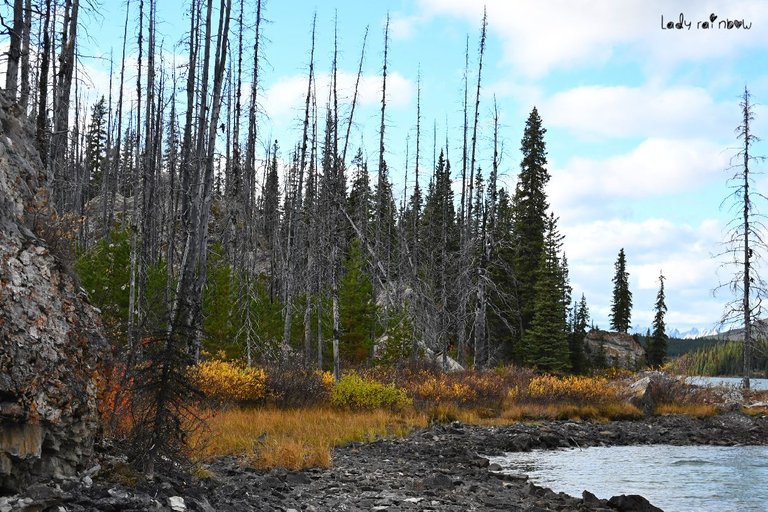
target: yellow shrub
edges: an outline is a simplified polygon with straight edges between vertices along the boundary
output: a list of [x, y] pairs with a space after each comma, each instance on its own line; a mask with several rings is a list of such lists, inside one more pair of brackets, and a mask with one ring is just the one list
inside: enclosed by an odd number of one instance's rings
[[534, 377], [530, 382], [528, 388], [528, 395], [531, 399], [552, 402], [559, 402], [564, 401], [580, 403], [599, 403], [618, 399], [620, 394], [618, 386], [607, 379], [602, 377], [593, 377], [577, 376], [557, 377], [549, 375]]
[[434, 373], [427, 371], [422, 371], [410, 376], [405, 383], [409, 393], [416, 401], [431, 404], [439, 404], [444, 403], [463, 406], [499, 407], [508, 394], [508, 385], [493, 372], [481, 372], [471, 371], [455, 373]]
[[321, 380], [323, 386], [327, 391], [330, 394], [332, 390], [335, 383], [335, 379], [332, 372], [326, 371], [316, 370], [317, 373]]
[[404, 390], [398, 388], [393, 384], [384, 384], [370, 379], [366, 379], [355, 373], [346, 374], [335, 384], [331, 393], [331, 404], [337, 407], [356, 409], [363, 409], [386, 408], [399, 409], [412, 404], [412, 400], [408, 398]]
[[266, 373], [261, 368], [252, 368], [220, 360], [213, 360], [199, 363], [190, 370], [193, 382], [207, 397], [230, 402], [260, 401], [264, 399], [266, 394]]
[[411, 388], [411, 395], [416, 399], [421, 401], [438, 403], [449, 402], [460, 404], [472, 401], [476, 398], [476, 393], [468, 384], [461, 382], [451, 382], [447, 375], [443, 374], [429, 375], [423, 381], [414, 383]]

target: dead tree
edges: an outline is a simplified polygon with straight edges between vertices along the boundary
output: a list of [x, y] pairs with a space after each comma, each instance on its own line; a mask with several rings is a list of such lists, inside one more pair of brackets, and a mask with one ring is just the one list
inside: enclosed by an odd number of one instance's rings
[[54, 190], [61, 191], [57, 194], [58, 206], [68, 210], [73, 205], [68, 200], [65, 187], [68, 178], [64, 175], [66, 166], [65, 160], [69, 130], [69, 119], [71, 88], [75, 65], [75, 55], [79, 8], [79, 0], [66, 0], [64, 10], [61, 38], [61, 50], [58, 58], [59, 68], [56, 74], [56, 89], [55, 93], [53, 133], [51, 135], [51, 163], [55, 185]]
[[723, 255], [727, 255], [730, 260], [723, 265], [733, 270], [730, 279], [718, 288], [726, 287], [736, 297], [728, 303], [721, 320], [721, 324], [736, 324], [743, 323], [744, 337], [743, 344], [743, 384], [745, 389], [749, 389], [752, 370], [754, 341], [753, 328], [764, 312], [763, 301], [768, 295], [768, 288], [761, 275], [760, 266], [768, 250], [766, 245], [764, 217], [756, 206], [756, 201], [766, 199], [754, 187], [755, 174], [761, 174], [750, 165], [764, 161], [765, 157], [753, 155], [753, 145], [760, 140], [751, 130], [755, 115], [750, 91], [745, 87], [740, 103], [742, 118], [741, 123], [736, 130], [736, 135], [743, 142], [729, 169], [734, 171], [728, 182], [731, 192], [722, 204], [727, 204], [735, 216], [728, 226]]
[[14, 0], [13, 15], [13, 23], [10, 32], [10, 39], [7, 62], [5, 88], [11, 101], [16, 99], [17, 95], [19, 63], [21, 58], [24, 27], [24, 11], [23, 0]]

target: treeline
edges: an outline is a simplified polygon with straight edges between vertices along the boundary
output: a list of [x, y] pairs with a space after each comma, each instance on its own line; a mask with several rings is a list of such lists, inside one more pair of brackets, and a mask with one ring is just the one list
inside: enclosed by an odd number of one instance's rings
[[[423, 119], [419, 84], [414, 122], [416, 130], [415, 156], [400, 170], [387, 161], [386, 131], [389, 23], [384, 27], [379, 142], [374, 163], [366, 160], [364, 148], [351, 148], [350, 135], [359, 90], [344, 107], [338, 95], [336, 34], [327, 97], [317, 97], [314, 21], [300, 133], [283, 150], [277, 140], [265, 145], [259, 108], [264, 38], [262, 1], [194, 0], [188, 3], [187, 66], [179, 68], [160, 58], [155, 0], [126, 2], [123, 46], [108, 96], [86, 106], [78, 81], [72, 79], [81, 13], [79, 0], [15, 0], [11, 44], [7, 73], [6, 89], [37, 122], [38, 147], [50, 176], [58, 223], [73, 230], [79, 253], [77, 267], [94, 301], [101, 307], [113, 338], [138, 361], [148, 336], [181, 346], [194, 362], [206, 351], [244, 358], [250, 363], [280, 360], [291, 354], [307, 364], [326, 368], [365, 362], [376, 352], [398, 362], [432, 350], [478, 368], [511, 361], [550, 371], [583, 370], [578, 331], [584, 332], [589, 321], [586, 300], [573, 305], [558, 220], [548, 205], [546, 131], [535, 107], [525, 123], [517, 185], [512, 191], [500, 186], [500, 114], [493, 101], [490, 123], [480, 122], [486, 100], [481, 93], [487, 22], [482, 19], [475, 71], [471, 71], [469, 47], [464, 57], [463, 120], [459, 157], [448, 158], [450, 142], [431, 150], [438, 155], [434, 168], [424, 168]], [[128, 45], [136, 45], [137, 77], [128, 82], [125, 71]], [[391, 175], [395, 170], [409, 187], [398, 201], [394, 195]], [[358, 84], [368, 43], [367, 30], [360, 53]], [[491, 141], [489, 149], [477, 143], [481, 137]], [[135, 40], [128, 33], [137, 21]], [[21, 73], [11, 73], [19, 60]]]
[[[691, 352], [684, 354], [669, 364], [677, 372], [689, 375], [714, 376], [731, 376], [742, 375], [744, 370], [743, 353], [743, 340], [729, 340], [703, 346]], [[768, 341], [764, 339], [758, 339], [753, 342], [753, 364], [752, 368], [756, 376], [768, 376]]]

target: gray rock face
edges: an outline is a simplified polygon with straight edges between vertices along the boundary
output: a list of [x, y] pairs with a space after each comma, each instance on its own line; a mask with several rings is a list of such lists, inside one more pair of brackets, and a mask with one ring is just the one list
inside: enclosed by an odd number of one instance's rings
[[97, 310], [88, 304], [73, 278], [49, 250], [47, 244], [32, 232], [32, 216], [48, 215], [47, 200], [49, 195], [31, 127], [15, 105], [10, 104], [0, 91], [0, 488], [0, 492], [16, 491], [37, 481], [72, 475], [85, 464], [92, 451], [93, 439], [98, 427], [94, 375], [98, 355], [104, 344]]
[[587, 333], [584, 340], [584, 345], [587, 356], [593, 364], [636, 370], [642, 367], [645, 363], [645, 350], [632, 336], [626, 333], [604, 331], [595, 329]]

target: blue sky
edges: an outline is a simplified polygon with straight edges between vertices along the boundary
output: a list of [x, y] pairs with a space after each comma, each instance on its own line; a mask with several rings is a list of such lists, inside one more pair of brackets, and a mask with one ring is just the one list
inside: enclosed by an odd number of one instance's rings
[[[768, 2], [761, 0], [670, 1], [666, 0], [488, 0], [488, 38], [480, 110], [480, 165], [490, 168], [491, 107], [495, 96], [501, 115], [504, 151], [502, 164], [507, 184], [514, 186], [520, 159], [519, 145], [525, 121], [533, 105], [539, 109], [545, 128], [551, 177], [549, 196], [554, 213], [560, 217], [575, 297], [585, 292], [595, 323], [607, 328], [613, 265], [620, 247], [626, 251], [634, 300], [633, 325], [643, 329], [650, 324], [660, 270], [666, 275], [668, 325], [673, 328], [712, 327], [730, 296], [711, 293], [728, 275], [716, 257], [729, 215], [719, 207], [725, 195], [728, 163], [738, 143], [733, 132], [740, 120], [739, 95], [748, 84], [757, 107], [753, 132], [768, 138], [768, 22]], [[432, 165], [433, 127], [440, 147], [447, 137], [454, 170], [460, 168], [464, 49], [469, 36], [471, 84], [476, 80], [477, 51], [483, 3], [468, 0], [332, 1], [265, 1], [265, 57], [259, 101], [264, 112], [260, 133], [265, 144], [277, 137], [285, 150], [297, 141], [308, 62], [312, 14], [318, 12], [316, 63], [320, 86], [326, 82], [332, 59], [333, 17], [338, 13], [340, 83], [343, 97], [350, 99], [365, 26], [370, 26], [359, 109], [352, 130], [349, 159], [361, 145], [375, 173], [384, 19], [391, 14], [388, 91], [387, 158], [397, 194], [402, 193], [407, 144], [410, 188], [414, 169], [417, 76], [421, 73], [422, 127], [420, 171], [424, 177]], [[91, 40], [82, 42], [83, 53], [119, 58], [125, 5], [117, 0], [104, 0], [101, 14], [87, 20]], [[159, 29], [165, 36], [164, 49], [169, 60], [188, 23], [182, 0], [159, 1]], [[108, 80], [104, 60], [84, 60], [95, 88], [104, 92]], [[718, 21], [743, 19], [751, 29], [696, 28], [714, 13]], [[678, 22], [681, 14], [692, 28], [665, 30], [661, 20]], [[129, 51], [135, 52], [135, 21], [129, 28]], [[323, 103], [327, 89], [318, 89], [318, 102]], [[764, 179], [758, 178], [758, 189], [767, 192]], [[754, 149], [768, 155], [764, 142]]]

